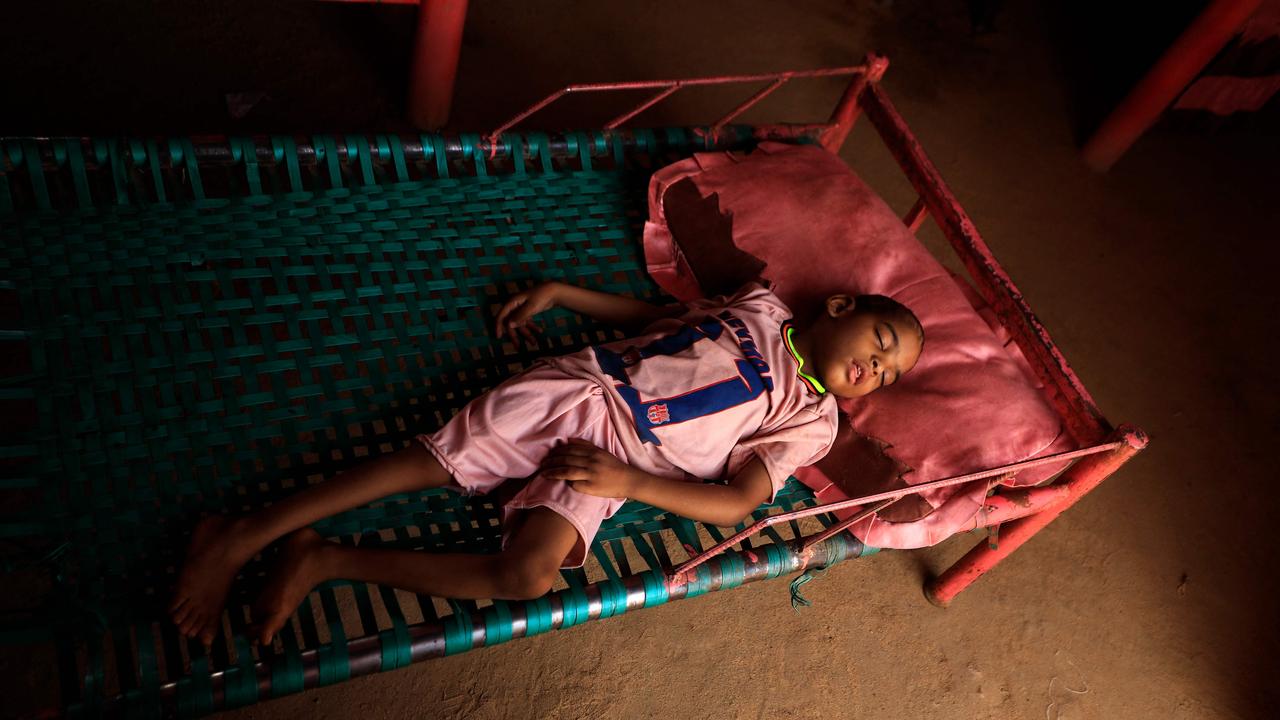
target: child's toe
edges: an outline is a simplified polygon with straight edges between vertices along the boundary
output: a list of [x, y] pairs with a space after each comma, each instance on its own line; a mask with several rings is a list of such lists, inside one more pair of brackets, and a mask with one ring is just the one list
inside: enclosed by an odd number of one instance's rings
[[197, 609], [194, 603], [187, 602], [173, 616], [174, 625], [184, 626], [191, 617], [196, 614]]
[[265, 646], [270, 644], [271, 634], [267, 632], [263, 624], [253, 624], [248, 629], [247, 634], [250, 639], [260, 645]]
[[180, 627], [181, 632], [186, 638], [194, 637], [199, 626], [201, 620], [203, 616], [198, 612], [193, 612], [183, 622]]
[[277, 612], [269, 615], [261, 624], [258, 628], [258, 638], [261, 645], [269, 645], [277, 631], [279, 631], [287, 618], [287, 614]]
[[215, 623], [210, 622], [205, 624], [200, 630], [199, 637], [202, 643], [207, 647], [211, 646], [217, 634], [217, 627]]

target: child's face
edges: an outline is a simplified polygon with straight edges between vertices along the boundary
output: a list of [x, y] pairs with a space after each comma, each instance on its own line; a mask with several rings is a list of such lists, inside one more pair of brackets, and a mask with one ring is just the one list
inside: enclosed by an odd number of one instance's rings
[[847, 295], [836, 295], [827, 300], [827, 311], [819, 331], [814, 334], [813, 355], [820, 380], [828, 391], [839, 397], [849, 398], [864, 396], [880, 388], [893, 384], [916, 364], [923, 346], [915, 325], [871, 312], [854, 314], [854, 299]]

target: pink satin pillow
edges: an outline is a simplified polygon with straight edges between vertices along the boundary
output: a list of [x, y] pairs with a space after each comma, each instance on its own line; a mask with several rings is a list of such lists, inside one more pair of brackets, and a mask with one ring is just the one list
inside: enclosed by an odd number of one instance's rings
[[[925, 349], [916, 367], [899, 382], [864, 398], [839, 403], [852, 427], [843, 426], [835, 448], [824, 460], [795, 474], [827, 502], [929, 481], [1069, 449], [1059, 418], [1042, 394], [1024, 358], [984, 320], [955, 279], [926, 250], [886, 204], [836, 156], [818, 147], [764, 143], [752, 155], [700, 154], [660, 170], [651, 179], [644, 244], [649, 273], [669, 293], [682, 301], [718, 293], [757, 274], [775, 283], [775, 291], [805, 323], [831, 293], [891, 295], [915, 311], [926, 331]], [[988, 488], [983, 483], [928, 492], [897, 506], [887, 519], [872, 517], [850, 528], [868, 546], [905, 548], [932, 545], [961, 529], [972, 528]], [[1059, 468], [1040, 468], [1022, 473], [1011, 484], [1026, 485], [1043, 481]], [[665, 207], [667, 191], [683, 199]]]

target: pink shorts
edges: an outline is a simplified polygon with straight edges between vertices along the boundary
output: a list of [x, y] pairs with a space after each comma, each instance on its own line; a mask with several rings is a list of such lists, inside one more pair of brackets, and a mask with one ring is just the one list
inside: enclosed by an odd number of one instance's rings
[[[624, 461], [628, 459], [615, 434], [601, 386], [587, 379], [576, 378], [544, 365], [538, 365], [511, 378], [469, 403], [438, 432], [415, 436], [451, 474], [457, 488], [471, 495], [488, 493], [506, 481], [535, 475], [547, 453], [563, 439], [584, 439], [610, 452]], [[568, 520], [578, 530], [579, 540], [562, 565], [563, 569], [583, 566], [586, 553], [602, 521], [616, 513], [626, 499], [598, 497], [577, 492], [567, 482], [534, 477], [504, 506], [502, 548], [506, 548], [515, 525], [511, 522], [521, 510], [545, 506]]]

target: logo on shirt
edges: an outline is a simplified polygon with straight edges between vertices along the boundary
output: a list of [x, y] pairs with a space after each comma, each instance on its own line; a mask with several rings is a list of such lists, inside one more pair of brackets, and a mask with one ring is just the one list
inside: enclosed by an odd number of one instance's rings
[[[726, 311], [718, 319], [704, 315], [697, 324], [684, 323], [680, 330], [668, 335], [651, 337], [643, 347], [628, 346], [620, 352], [606, 345], [591, 347], [601, 372], [615, 380], [614, 389], [630, 409], [640, 442], [661, 446], [662, 442], [652, 430], [658, 426], [676, 425], [724, 411], [752, 401], [774, 388], [769, 366], [751, 336], [746, 324]], [[736, 359], [708, 353], [707, 358], [694, 358], [722, 364], [722, 379], [668, 395], [643, 398], [640, 389], [632, 385], [629, 370], [651, 358], [677, 355], [705, 340], [718, 341], [728, 326], [744, 357]], [[683, 389], [678, 377], [665, 378], [663, 390], [676, 391]], [[667, 375], [660, 364], [655, 367], [657, 375]], [[724, 360], [733, 360], [730, 367]]]
[[759, 349], [745, 323], [726, 309], [716, 316], [732, 328], [740, 348], [745, 358], [760, 375], [766, 390], [771, 391], [775, 388], [770, 374], [770, 368]]
[[667, 404], [653, 404], [648, 409], [646, 414], [647, 418], [652, 425], [657, 425], [670, 421]]

